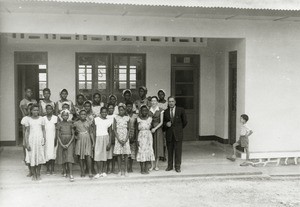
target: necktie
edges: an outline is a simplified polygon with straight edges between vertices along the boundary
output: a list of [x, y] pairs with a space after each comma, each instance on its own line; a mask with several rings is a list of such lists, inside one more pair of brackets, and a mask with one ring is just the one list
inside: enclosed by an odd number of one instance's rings
[[173, 108], [171, 108], [171, 121], [172, 123], [174, 119]]

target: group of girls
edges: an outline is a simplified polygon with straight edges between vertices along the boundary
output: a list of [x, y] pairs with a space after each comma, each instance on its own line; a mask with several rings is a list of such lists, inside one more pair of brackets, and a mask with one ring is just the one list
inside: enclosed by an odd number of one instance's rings
[[[159, 158], [165, 156], [165, 148], [164, 135], [162, 130], [163, 116], [163, 112], [167, 107], [167, 103], [164, 90], [158, 90], [158, 96], [147, 97], [147, 87], [139, 87], [139, 93], [140, 99], [133, 102], [131, 99], [132, 95], [131, 91], [127, 89], [123, 91], [123, 101], [118, 104], [116, 95], [110, 95], [108, 104], [101, 103], [101, 93], [94, 93], [92, 101], [86, 100], [85, 96], [81, 94], [77, 95], [75, 104], [68, 99], [68, 91], [64, 89], [60, 91], [60, 100], [56, 102], [50, 101], [51, 91], [47, 87], [43, 91], [44, 99], [37, 103], [32, 97], [32, 89], [26, 89], [25, 94], [25, 98], [21, 101], [20, 106], [23, 116], [21, 123], [24, 128], [24, 153], [25, 161], [29, 168], [29, 176], [32, 176], [32, 180], [41, 180], [40, 174], [41, 165], [46, 164], [47, 169], [46, 174], [50, 175], [54, 173], [54, 163], [62, 165], [62, 175], [69, 178], [71, 182], [74, 181], [73, 170], [73, 164], [78, 162], [81, 170], [81, 177], [85, 177], [87, 172], [90, 178], [96, 178], [105, 177], [110, 173], [115, 173], [121, 176], [127, 176], [129, 172], [133, 172], [132, 167], [133, 159], [140, 163], [142, 174], [148, 174], [152, 170], [159, 170], [158, 166]], [[97, 169], [93, 169], [96, 164]]]

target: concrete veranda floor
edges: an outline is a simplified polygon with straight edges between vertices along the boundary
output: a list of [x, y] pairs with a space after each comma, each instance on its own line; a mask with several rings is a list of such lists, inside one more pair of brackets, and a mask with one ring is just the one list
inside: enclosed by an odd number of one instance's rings
[[[271, 165], [264, 167], [255, 167], [249, 166], [245, 167], [241, 167], [240, 164], [243, 161], [239, 159], [235, 162], [231, 162], [225, 158], [232, 153], [231, 146], [209, 141], [204, 142], [196, 141], [192, 142], [184, 142], [183, 149], [182, 172], [177, 174], [174, 170], [166, 173], [165, 169], [167, 164], [166, 162], [160, 162], [160, 170], [151, 172], [149, 175], [141, 175], [138, 163], [134, 162], [134, 172], [129, 174], [129, 177], [118, 177], [114, 174], [111, 174], [104, 178], [107, 182], [118, 182], [120, 179], [129, 181], [153, 179], [168, 179], [172, 178], [177, 179], [189, 177], [222, 177], [227, 176], [244, 178], [242, 177], [258, 177], [281, 176], [300, 176], [300, 165], [290, 165], [286, 166], [282, 165], [279, 166]], [[22, 161], [22, 147], [2, 147], [0, 153], [0, 187], [12, 187], [32, 183], [31, 179], [26, 177], [28, 170]], [[42, 181], [39, 183], [55, 184], [55, 185], [67, 182], [69, 182], [68, 179], [61, 177], [61, 167], [56, 165], [56, 175], [47, 176], [45, 173], [45, 167], [42, 168]], [[75, 165], [74, 177], [76, 183], [83, 183], [90, 180], [88, 177], [80, 178], [79, 166]]]

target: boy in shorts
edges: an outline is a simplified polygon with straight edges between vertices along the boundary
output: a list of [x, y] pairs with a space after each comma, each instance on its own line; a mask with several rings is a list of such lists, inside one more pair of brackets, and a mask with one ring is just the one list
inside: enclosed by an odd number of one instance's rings
[[241, 124], [239, 138], [237, 142], [233, 144], [233, 153], [232, 157], [228, 158], [229, 160], [234, 161], [236, 160], [236, 147], [239, 146], [243, 147], [245, 149], [246, 155], [246, 162], [242, 162], [241, 166], [245, 166], [249, 165], [249, 138], [248, 138], [253, 132], [247, 125], [247, 123], [249, 119], [248, 115], [244, 114], [242, 114], [240, 118], [240, 122]]

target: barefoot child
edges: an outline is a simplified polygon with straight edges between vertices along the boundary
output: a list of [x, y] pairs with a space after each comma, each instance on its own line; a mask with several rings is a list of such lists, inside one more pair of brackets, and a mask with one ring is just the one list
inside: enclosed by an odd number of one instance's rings
[[[124, 104], [120, 103], [118, 107], [119, 113], [114, 119], [114, 123], [113, 128], [115, 136], [116, 141], [115, 142], [114, 152], [117, 156], [118, 162], [118, 167], [121, 171], [117, 174], [120, 176], [122, 175], [127, 176], [128, 162], [128, 157], [131, 153], [130, 149], [128, 133], [128, 127], [129, 117], [125, 115], [126, 106]], [[123, 158], [124, 158], [125, 164], [125, 168], [123, 171], [121, 168], [122, 157]]]
[[26, 162], [30, 164], [31, 168], [31, 171], [33, 175], [32, 180], [41, 180], [41, 179], [40, 175], [41, 165], [45, 163], [44, 149], [45, 139], [45, 133], [44, 120], [43, 118], [39, 116], [39, 107], [37, 104], [33, 104], [30, 109], [31, 113], [31, 117], [28, 120], [25, 126], [26, 126], [26, 144], [28, 152], [27, 156], [26, 157]]
[[143, 105], [140, 109], [140, 114], [138, 118], [137, 117], [138, 127], [138, 131], [139, 129], [137, 142], [138, 150], [137, 156], [136, 158], [139, 163], [140, 161], [141, 170], [141, 174], [149, 174], [148, 167], [148, 163], [155, 160], [155, 158], [153, 150], [153, 139], [152, 134], [150, 129], [151, 129], [152, 118], [150, 117], [149, 116], [149, 110], [147, 106]]
[[68, 109], [61, 111], [61, 113], [62, 121], [57, 124], [57, 137], [58, 141], [57, 158], [57, 164], [61, 164], [63, 168], [63, 177], [67, 177], [68, 172], [69, 174], [69, 178], [72, 183], [74, 180], [73, 173], [74, 153], [74, 133], [73, 126], [72, 122], [69, 122], [68, 120], [70, 112]]
[[132, 166], [133, 162], [136, 158], [137, 146], [136, 147], [137, 135], [137, 118], [138, 118], [137, 114], [134, 113], [133, 107], [133, 103], [129, 101], [126, 104], [126, 112], [129, 117], [129, 137], [130, 147], [131, 153], [128, 159], [128, 172], [133, 172]]
[[80, 165], [81, 173], [81, 177], [85, 177], [84, 161], [86, 161], [88, 169], [89, 177], [92, 178], [92, 169], [91, 167], [92, 163], [91, 159], [93, 155], [92, 150], [94, 147], [93, 130], [91, 124], [87, 119], [87, 114], [85, 110], [81, 110], [79, 116], [80, 114], [80, 120], [76, 121], [74, 124], [75, 129], [77, 133], [77, 138], [75, 150], [75, 154], [78, 156]]
[[[112, 159], [108, 159], [107, 164], [107, 174], [110, 174], [112, 172], [116, 174], [118, 173], [115, 170], [115, 164], [117, 161], [116, 155], [113, 152], [112, 154]], [[107, 119], [110, 119], [112, 124], [114, 121], [114, 117], [115, 119], [116, 114], [114, 114], [114, 110], [115, 108], [114, 104], [110, 103], [107, 105], [108, 111]], [[111, 135], [111, 148], [112, 152], [114, 151], [115, 141], [115, 137], [113, 132]], [[110, 167], [111, 164], [111, 169]], [[118, 170], [119, 172], [119, 169]]]
[[248, 163], [249, 159], [249, 138], [248, 138], [253, 132], [247, 125], [249, 118], [246, 114], [242, 114], [240, 118], [240, 122], [241, 124], [240, 129], [239, 140], [235, 143], [233, 145], [233, 154], [231, 158], [228, 158], [229, 160], [234, 161], [236, 160], [236, 147], [240, 145], [240, 146], [244, 148], [246, 153], [246, 162], [244, 162], [240, 165], [242, 166], [246, 166], [250, 163]]
[[32, 176], [30, 164], [26, 162], [26, 157], [28, 153], [26, 146], [26, 135], [25, 137], [26, 133], [25, 134], [26, 130], [26, 125], [28, 121], [31, 116], [31, 114], [30, 109], [33, 104], [34, 103], [30, 102], [27, 105], [28, 113], [27, 113], [28, 115], [23, 117], [21, 121], [21, 123], [23, 130], [23, 139], [24, 155], [24, 161], [26, 166], [27, 164], [29, 171], [29, 175], [28, 173], [27, 177], [31, 177]]
[[46, 109], [46, 105], [51, 105], [55, 110], [55, 104], [54, 102], [50, 100], [51, 92], [49, 88], [45, 88], [44, 90], [43, 88], [43, 95], [44, 99], [39, 101], [39, 108], [40, 114], [41, 116], [45, 116], [47, 114]]
[[44, 118], [45, 126], [46, 137], [45, 150], [45, 155], [47, 171], [47, 175], [53, 174], [54, 172], [54, 167], [56, 156], [56, 125], [58, 120], [57, 116], [53, 115], [54, 108], [52, 104], [47, 104], [45, 108], [46, 110], [46, 114], [48, 114], [42, 118]]
[[96, 134], [95, 147], [94, 160], [96, 161], [97, 165], [97, 173], [94, 177], [94, 178], [105, 177], [107, 176], [106, 171], [106, 163], [108, 159], [112, 159], [111, 143], [112, 125], [112, 121], [109, 119], [107, 119], [107, 108], [102, 106], [101, 111], [101, 116], [94, 119], [95, 127], [94, 133]]

